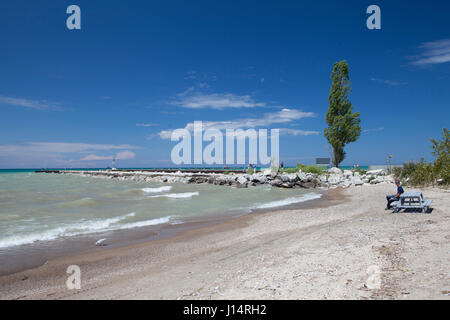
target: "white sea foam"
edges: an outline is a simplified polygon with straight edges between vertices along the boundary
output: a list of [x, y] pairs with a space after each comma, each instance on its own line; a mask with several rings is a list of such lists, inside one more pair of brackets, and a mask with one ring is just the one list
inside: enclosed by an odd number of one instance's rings
[[148, 220], [130, 223], [125, 224], [121, 225], [120, 226], [118, 229], [129, 229], [139, 227], [168, 223], [170, 222], [170, 217], [162, 217], [164, 218], [159, 218]]
[[172, 186], [161, 186], [163, 187], [147, 188], [142, 188], [141, 190], [146, 193], [157, 193], [161, 192], [170, 191], [172, 188]]
[[37, 241], [45, 241], [54, 240], [61, 237], [71, 236], [122, 229], [128, 229], [145, 226], [155, 225], [170, 222], [170, 217], [165, 217], [142, 221], [119, 224], [119, 222], [123, 221], [130, 217], [134, 217], [135, 213], [133, 212], [122, 216], [101, 220], [91, 220], [70, 224], [40, 232], [37, 232], [25, 235], [15, 235], [0, 239], [0, 248], [4, 248], [33, 243]]
[[281, 200], [270, 202], [252, 207], [252, 209], [265, 209], [279, 207], [288, 205], [296, 203], [304, 202], [310, 200], [317, 199], [321, 197], [321, 194], [312, 193], [308, 193], [299, 197], [292, 197]]
[[185, 198], [190, 198], [194, 196], [198, 196], [199, 194], [199, 192], [187, 192], [185, 193], [175, 193], [165, 194], [161, 195], [151, 196], [151, 198], [164, 197], [172, 198], [176, 199]]

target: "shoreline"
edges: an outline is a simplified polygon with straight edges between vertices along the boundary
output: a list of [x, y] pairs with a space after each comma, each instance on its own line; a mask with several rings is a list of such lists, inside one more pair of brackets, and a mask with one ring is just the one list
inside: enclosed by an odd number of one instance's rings
[[121, 229], [83, 234], [67, 237], [62, 237], [57, 239], [10, 247], [0, 249], [3, 259], [7, 262], [0, 266], [0, 276], [6, 276], [36, 268], [44, 265], [50, 261], [55, 259], [90, 253], [99, 248], [94, 245], [99, 239], [106, 238], [106, 245], [100, 248], [106, 250], [123, 247], [130, 245], [170, 238], [189, 230], [210, 226], [249, 215], [287, 210], [307, 208], [313, 206], [320, 206], [322, 199], [327, 200], [328, 190], [321, 190], [315, 189], [314, 192], [322, 196], [316, 199], [311, 199], [300, 202], [265, 209], [255, 208], [250, 210], [250, 212], [245, 211], [232, 213], [226, 212], [209, 216], [197, 216], [181, 218], [179, 223], [163, 223], [155, 225], [145, 226], [128, 229]]
[[[40, 267], [0, 278], [0, 299], [306, 299], [449, 299], [450, 279], [447, 269], [450, 261], [450, 220], [448, 192], [437, 189], [424, 189], [425, 195], [433, 200], [434, 208], [432, 214], [398, 213], [383, 210], [384, 194], [392, 189], [392, 185], [380, 184], [362, 188], [337, 189], [330, 191], [330, 198], [319, 206], [309, 205], [302, 209], [280, 210], [247, 215], [217, 224], [184, 231], [170, 238], [149, 241], [118, 248], [98, 248], [90, 253], [55, 259]], [[82, 290], [68, 290], [65, 286], [67, 265], [79, 264], [82, 274]], [[379, 289], [367, 289], [367, 268], [373, 265], [378, 266], [381, 272], [381, 285]]]

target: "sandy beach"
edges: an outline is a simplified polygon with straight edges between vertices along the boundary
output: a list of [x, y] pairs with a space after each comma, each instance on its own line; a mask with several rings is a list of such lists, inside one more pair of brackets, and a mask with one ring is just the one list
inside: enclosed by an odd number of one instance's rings
[[[40, 267], [0, 278], [0, 299], [450, 299], [450, 211], [450, 194], [446, 190], [430, 188], [423, 189], [425, 197], [434, 200], [432, 214], [404, 213], [395, 214], [385, 209], [385, 195], [394, 192], [393, 184], [380, 184], [360, 187], [340, 188], [332, 190], [322, 199], [300, 209], [275, 211], [248, 215], [209, 226], [184, 231], [172, 237], [116, 248], [100, 247], [89, 253], [52, 260]], [[66, 286], [67, 275], [66, 270], [69, 265], [78, 265], [81, 270], [81, 290], [68, 290]], [[373, 270], [379, 270], [380, 288], [372, 288], [370, 277]]]

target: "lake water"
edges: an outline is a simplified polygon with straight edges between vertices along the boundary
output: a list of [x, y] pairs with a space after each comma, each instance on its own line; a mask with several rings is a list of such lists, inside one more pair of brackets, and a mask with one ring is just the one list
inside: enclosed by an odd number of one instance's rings
[[32, 246], [40, 243], [82, 235], [109, 231], [130, 229], [161, 224], [179, 224], [188, 219], [210, 217], [220, 215], [242, 215], [256, 209], [268, 209], [319, 198], [320, 194], [316, 191], [301, 189], [285, 189], [262, 186], [240, 189], [228, 186], [219, 186], [207, 184], [169, 184], [112, 180], [66, 175], [36, 173], [24, 170], [14, 171], [2, 170], [0, 174], [0, 260], [2, 250], [19, 246]]

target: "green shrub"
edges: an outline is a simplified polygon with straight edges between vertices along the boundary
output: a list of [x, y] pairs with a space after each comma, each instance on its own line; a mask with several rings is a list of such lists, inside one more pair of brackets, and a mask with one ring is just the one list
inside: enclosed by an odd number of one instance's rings
[[432, 152], [435, 157], [434, 168], [433, 168], [436, 179], [442, 179], [442, 184], [449, 185], [450, 183], [450, 133], [445, 127], [443, 130], [443, 135], [442, 140], [437, 140], [431, 139], [433, 152]]
[[354, 173], [358, 172], [360, 175], [365, 175], [367, 172], [367, 170], [360, 169], [359, 167], [354, 169], [351, 171]]
[[311, 173], [320, 175], [324, 173], [325, 171], [326, 170], [322, 167], [314, 165], [310, 166], [307, 166], [303, 167], [302, 171], [306, 173]]
[[282, 173], [296, 173], [298, 170], [298, 168], [284, 168], [279, 171]]
[[315, 165], [307, 166], [300, 163], [298, 163], [297, 166], [297, 171], [301, 170], [306, 173], [310, 173], [317, 174], [319, 175], [324, 173], [325, 171], [326, 170], [322, 167]]
[[433, 153], [435, 159], [434, 163], [426, 163], [422, 158], [420, 162], [416, 163], [412, 161], [404, 164], [402, 167], [395, 167], [391, 170], [395, 177], [412, 185], [429, 185], [436, 184], [439, 178], [440, 184], [446, 185], [450, 185], [450, 157], [449, 153], [450, 149], [450, 135], [448, 130], [444, 128], [443, 131], [443, 138], [437, 141], [431, 138]]
[[412, 162], [404, 163], [402, 167], [394, 167], [392, 170], [392, 171], [396, 178], [403, 180], [410, 178], [415, 171], [418, 165], [415, 162], [411, 161]]
[[415, 186], [420, 185], [427, 185], [432, 184], [436, 181], [435, 176], [433, 168], [433, 165], [430, 163], [426, 163], [423, 158], [422, 158], [420, 162], [416, 164], [415, 163], [415, 167], [414, 171], [410, 174], [408, 183]]

